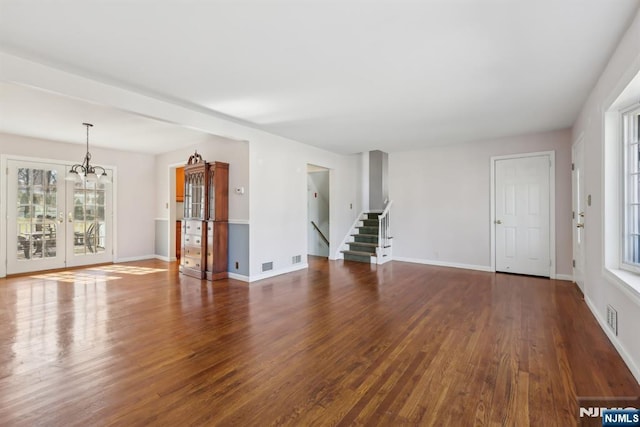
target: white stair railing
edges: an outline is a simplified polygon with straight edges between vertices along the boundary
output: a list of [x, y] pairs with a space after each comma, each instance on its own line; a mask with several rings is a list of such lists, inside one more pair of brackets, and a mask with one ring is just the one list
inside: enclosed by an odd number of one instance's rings
[[392, 201], [388, 201], [383, 212], [379, 216], [378, 245], [376, 249], [377, 264], [382, 264], [391, 260], [391, 241], [392, 237], [391, 235], [390, 212]]

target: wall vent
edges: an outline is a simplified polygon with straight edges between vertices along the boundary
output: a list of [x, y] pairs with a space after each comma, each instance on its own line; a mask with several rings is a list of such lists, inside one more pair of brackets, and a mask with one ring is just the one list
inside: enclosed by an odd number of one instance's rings
[[292, 257], [292, 264], [296, 264], [301, 262], [301, 255], [297, 255]]
[[262, 263], [262, 272], [264, 272], [269, 271], [273, 269], [273, 262]]
[[610, 327], [616, 337], [618, 334], [618, 325], [617, 312], [612, 306], [608, 305], [607, 306], [607, 311], [606, 309], [607, 319], [607, 323], [609, 327]]

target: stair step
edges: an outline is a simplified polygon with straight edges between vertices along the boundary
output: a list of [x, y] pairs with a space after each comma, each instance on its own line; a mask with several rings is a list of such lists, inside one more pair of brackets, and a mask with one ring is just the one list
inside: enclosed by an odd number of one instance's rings
[[348, 254], [344, 254], [344, 260], [348, 262], [357, 262], [361, 263], [370, 264], [372, 259], [370, 256], [361, 256]]
[[342, 250], [341, 253], [345, 254], [358, 256], [369, 257], [376, 255], [374, 254], [369, 252], [365, 252], [349, 250]]
[[374, 248], [378, 246], [377, 243], [369, 242], [357, 242], [353, 241], [355, 242], [347, 242], [347, 244], [351, 245], [351, 244], [355, 245], [371, 247], [375, 247]]
[[358, 252], [367, 252], [365, 253], [375, 254], [377, 245], [376, 244], [357, 242], [348, 242], [349, 247], [349, 251], [350, 250]]
[[378, 227], [364, 226], [359, 226], [357, 227], [356, 228], [361, 231], [360, 232], [361, 234], [378, 235]]
[[356, 234], [355, 234], [353, 235], [352, 235], [354, 242], [363, 243], [372, 243], [377, 244], [379, 239], [377, 235]]
[[366, 213], [368, 219], [375, 219], [377, 220], [380, 214], [381, 213]]
[[363, 222], [364, 226], [373, 227], [378, 227], [379, 225], [379, 221], [376, 219], [364, 219]]

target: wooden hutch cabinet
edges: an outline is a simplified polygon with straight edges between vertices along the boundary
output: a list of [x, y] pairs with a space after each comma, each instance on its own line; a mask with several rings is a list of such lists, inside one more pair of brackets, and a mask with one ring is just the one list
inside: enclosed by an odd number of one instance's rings
[[189, 158], [184, 168], [184, 216], [182, 223], [180, 273], [201, 279], [215, 280], [227, 277], [228, 243], [228, 164], [219, 162], [207, 163], [197, 152]]

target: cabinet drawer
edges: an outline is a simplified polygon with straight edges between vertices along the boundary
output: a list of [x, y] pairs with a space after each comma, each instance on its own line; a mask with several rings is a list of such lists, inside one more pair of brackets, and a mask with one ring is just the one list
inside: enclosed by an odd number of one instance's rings
[[185, 246], [184, 249], [184, 256], [190, 257], [196, 259], [201, 259], [202, 255], [202, 248], [200, 247]]
[[183, 265], [186, 267], [196, 269], [203, 269], [203, 267], [202, 262], [200, 258], [194, 258], [186, 256], [184, 256], [184, 261]]
[[186, 234], [192, 234], [197, 235], [202, 233], [203, 222], [198, 220], [186, 220], [185, 222], [184, 220], [185, 226], [185, 230], [184, 230]]
[[199, 235], [186, 234], [183, 238], [183, 244], [186, 246], [198, 246], [202, 244], [202, 237]]

